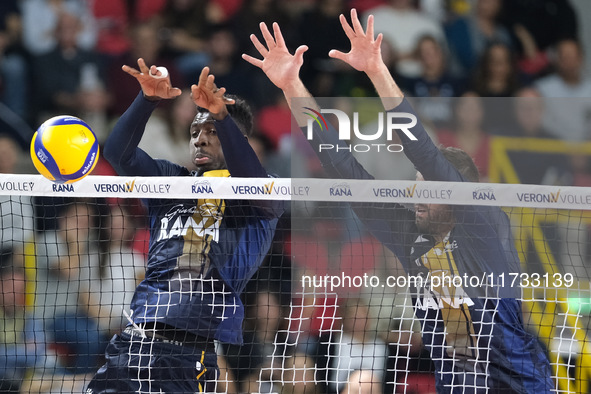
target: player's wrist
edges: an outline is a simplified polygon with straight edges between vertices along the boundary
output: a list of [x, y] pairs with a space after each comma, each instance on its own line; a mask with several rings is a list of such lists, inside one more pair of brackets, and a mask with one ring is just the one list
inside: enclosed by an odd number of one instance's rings
[[226, 107], [224, 106], [223, 108], [216, 112], [210, 112], [214, 120], [220, 121], [226, 118], [229, 114], [229, 113]]
[[286, 97], [307, 97], [310, 95], [308, 91], [303, 83], [299, 77], [297, 79], [288, 83], [281, 87], [281, 88], [284, 93]]
[[373, 66], [369, 66], [365, 72], [370, 79], [370, 80], [374, 81], [374, 80], [378, 81], [388, 79], [386, 78], [391, 77], [391, 75], [387, 67], [383, 61]]

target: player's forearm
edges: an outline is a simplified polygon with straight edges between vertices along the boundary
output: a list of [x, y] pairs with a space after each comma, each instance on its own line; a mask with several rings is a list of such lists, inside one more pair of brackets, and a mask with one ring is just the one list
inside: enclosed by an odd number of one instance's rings
[[284, 96], [299, 127], [305, 127], [309, 118], [304, 114], [306, 107], [311, 108], [318, 111], [319, 109], [318, 105], [315, 100], [300, 79], [299, 79], [283, 89]]
[[[393, 109], [392, 112], [410, 114], [417, 118], [417, 122], [415, 126], [406, 130], [398, 129], [396, 131], [403, 146], [405, 154], [415, 167], [423, 176], [425, 180], [438, 181], [455, 181], [460, 182], [464, 180], [457, 170], [453, 166], [443, 155], [438, 148], [433, 142], [421, 123], [413, 108], [408, 101], [403, 100], [401, 104]], [[416, 140], [411, 139], [404, 131], [408, 131]]]
[[266, 177], [267, 173], [261, 164], [259, 160], [244, 134], [240, 130], [230, 115], [220, 120], [216, 119], [215, 124], [226, 162], [228, 170], [233, 177]]
[[128, 166], [133, 164], [137, 148], [143, 135], [148, 120], [159, 101], [152, 101], [145, 98], [141, 92], [131, 105], [116, 123], [104, 146], [104, 156], [109, 162], [118, 172], [123, 167]]
[[389, 111], [397, 107], [403, 101], [400, 99], [404, 98], [404, 94], [395, 81], [388, 69], [386, 65], [383, 62], [375, 71], [367, 72], [367, 74], [381, 99], [385, 110]]

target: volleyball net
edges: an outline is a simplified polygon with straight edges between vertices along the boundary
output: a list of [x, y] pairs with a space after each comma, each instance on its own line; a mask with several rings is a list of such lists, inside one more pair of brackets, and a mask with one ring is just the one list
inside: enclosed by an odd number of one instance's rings
[[[498, 379], [507, 359], [513, 361], [512, 379], [520, 380], [518, 373], [523, 358], [515, 359], [520, 341], [511, 335], [530, 335], [549, 362], [552, 385], [559, 392], [584, 392], [589, 389], [591, 348], [588, 333], [591, 311], [589, 234], [591, 199], [590, 188], [503, 184], [295, 178], [187, 178], [90, 176], [72, 185], [58, 185], [35, 175], [1, 175], [0, 180], [2, 235], [1, 263], [3, 316], [1, 334], [4, 352], [0, 356], [3, 385], [18, 385], [26, 392], [79, 392], [100, 365], [107, 339], [129, 324], [131, 297], [146, 271], [149, 231], [168, 237], [187, 237], [202, 230], [197, 220], [161, 228], [161, 223], [150, 223], [142, 199], [248, 204], [253, 201], [284, 201], [287, 206], [266, 259], [242, 294], [246, 314], [243, 345], [216, 344], [221, 373], [218, 392], [357, 392], [359, 385], [369, 386], [372, 392], [435, 392], [435, 373], [453, 375], [447, 386], [465, 393], [488, 386], [487, 379]], [[496, 221], [506, 213], [517, 265], [502, 267], [508, 261], [499, 260], [482, 267], [474, 254], [474, 261], [463, 261], [466, 241], [489, 250], [490, 241], [482, 238], [481, 223], [466, 222], [490, 208]], [[455, 227], [470, 229], [439, 241], [413, 234], [396, 234], [396, 230], [414, 225], [421, 206], [453, 208]], [[508, 341], [500, 351], [495, 329], [512, 321], [523, 327], [505, 326]], [[508, 306], [500, 300], [519, 299], [520, 317], [506, 315]], [[511, 251], [485, 250], [496, 257]], [[418, 269], [405, 265], [404, 253]], [[475, 377], [471, 382], [462, 379], [467, 371]], [[198, 296], [199, 291], [189, 290], [184, 296]], [[397, 209], [407, 213], [395, 217]]]

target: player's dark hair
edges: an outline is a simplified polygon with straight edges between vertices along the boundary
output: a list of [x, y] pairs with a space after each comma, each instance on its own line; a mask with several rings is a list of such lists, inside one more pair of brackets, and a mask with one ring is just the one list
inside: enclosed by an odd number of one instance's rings
[[[235, 100], [235, 104], [231, 105], [227, 105], [228, 112], [232, 117], [243, 134], [249, 137], [252, 135], [254, 126], [254, 117], [252, 111], [250, 107], [245, 100], [237, 96], [233, 95], [226, 94], [225, 97]], [[197, 107], [198, 113], [203, 113], [210, 112], [206, 109], [201, 107]]]
[[479, 171], [471, 157], [467, 153], [461, 149], [454, 147], [446, 147], [440, 146], [439, 149], [447, 160], [459, 171], [462, 176], [467, 180], [471, 182], [479, 182]]

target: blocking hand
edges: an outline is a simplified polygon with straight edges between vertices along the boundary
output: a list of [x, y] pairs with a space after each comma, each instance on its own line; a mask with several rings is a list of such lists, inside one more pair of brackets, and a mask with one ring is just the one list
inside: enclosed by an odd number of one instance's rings
[[332, 49], [329, 53], [330, 57], [341, 60], [350, 65], [357, 70], [367, 73], [371, 73], [377, 71], [383, 64], [380, 47], [384, 36], [380, 33], [374, 40], [374, 19], [373, 15], [368, 16], [367, 31], [365, 32], [358, 18], [356, 10], [352, 8], [351, 15], [352, 26], [351, 27], [342, 13], [340, 16], [340, 21], [346, 35], [349, 39], [351, 44], [351, 50], [347, 53]]
[[234, 100], [223, 96], [226, 91], [224, 87], [218, 89], [214, 82], [215, 78], [211, 73], [210, 75], [208, 67], [204, 67], [200, 75], [199, 80], [197, 85], [193, 84], [191, 87], [191, 93], [194, 103], [198, 106], [206, 109], [213, 115], [222, 115], [218, 118], [223, 119], [227, 113], [226, 104], [234, 104]]
[[258, 52], [262, 57], [262, 61], [246, 54], [241, 55], [243, 59], [262, 70], [273, 84], [283, 90], [299, 81], [299, 72], [303, 62], [303, 53], [309, 48], [304, 45], [297, 48], [294, 54], [290, 54], [287, 48], [278, 23], [273, 23], [273, 36], [265, 23], [260, 23], [260, 28], [267, 47], [265, 47], [253, 33], [250, 38]]
[[163, 77], [162, 72], [153, 65], [149, 68], [147, 67], [143, 58], [138, 58], [138, 70], [127, 65], [122, 66], [122, 70], [135, 78], [139, 82], [144, 95], [146, 98], [154, 100], [159, 99], [168, 99], [176, 97], [181, 94], [181, 90], [178, 88], [172, 87], [169, 76]]

